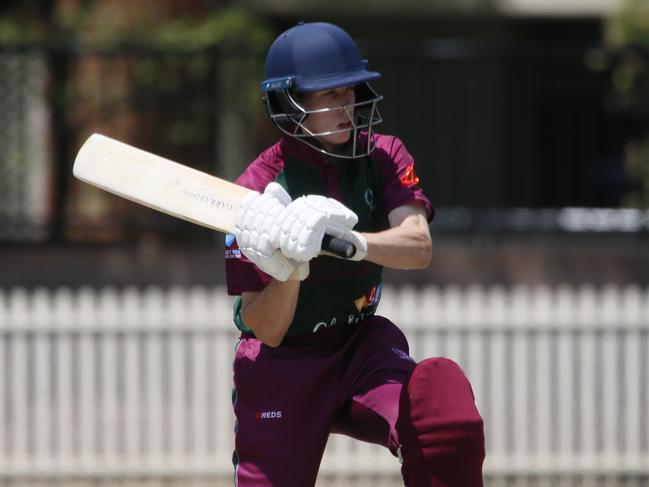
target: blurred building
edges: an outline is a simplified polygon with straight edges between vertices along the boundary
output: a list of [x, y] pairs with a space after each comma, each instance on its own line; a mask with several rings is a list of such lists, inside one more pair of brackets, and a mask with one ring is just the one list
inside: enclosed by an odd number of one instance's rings
[[[410, 149], [425, 190], [439, 211], [433, 227], [438, 257], [429, 270], [413, 273], [387, 273], [388, 280], [464, 284], [474, 282], [647, 282], [646, 215], [641, 210], [601, 213], [592, 209], [625, 207], [625, 196], [641, 183], [625, 170], [626, 141], [639, 130], [639, 122], [616, 105], [612, 92], [610, 69], [601, 64], [605, 19], [618, 6], [616, 1], [499, 0], [373, 2], [248, 0], [223, 6], [204, 1], [130, 2], [97, 2], [85, 21], [100, 33], [108, 24], [140, 35], [109, 47], [62, 42], [60, 38], [26, 47], [6, 44], [0, 47], [0, 74], [22, 65], [15, 78], [7, 75], [0, 105], [13, 107], [0, 115], [0, 140], [7, 140], [0, 164], [5, 183], [0, 213], [4, 223], [0, 256], [0, 286], [51, 284], [208, 284], [222, 281], [221, 236], [134, 206], [71, 180], [71, 161], [84, 138], [92, 132], [104, 132], [169, 157], [231, 179], [278, 135], [264, 115], [256, 88], [266, 44], [227, 43], [216, 48], [187, 42], [180, 49], [138, 44], [154, 26], [170, 25], [178, 31], [178, 19], [188, 17], [199, 26], [201, 19], [236, 10], [232, 25], [243, 15], [263, 22], [270, 38], [300, 20], [329, 20], [340, 24], [357, 38], [372, 67], [385, 75], [375, 86], [384, 95], [382, 131], [398, 134]], [[60, 0], [61, 11], [73, 13], [80, 3]], [[29, 162], [17, 166], [9, 156], [15, 152]], [[569, 214], [573, 225], [566, 225], [565, 208], [586, 208]]]

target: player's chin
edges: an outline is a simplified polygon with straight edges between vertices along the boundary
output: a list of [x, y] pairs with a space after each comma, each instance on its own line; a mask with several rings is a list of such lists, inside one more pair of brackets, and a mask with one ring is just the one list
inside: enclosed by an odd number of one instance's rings
[[326, 139], [329, 144], [337, 145], [341, 145], [345, 144], [350, 140], [351, 136], [351, 130], [347, 130], [345, 131], [336, 133], [328, 135]]

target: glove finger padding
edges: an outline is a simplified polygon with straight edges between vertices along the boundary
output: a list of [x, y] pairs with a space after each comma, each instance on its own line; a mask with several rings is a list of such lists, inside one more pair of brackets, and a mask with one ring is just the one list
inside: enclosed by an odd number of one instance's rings
[[270, 194], [276, 198], [284, 207], [287, 206], [292, 202], [292, 198], [280, 184], [275, 182], [271, 182], [265, 187], [264, 193]]
[[353, 211], [338, 201], [332, 198], [328, 198], [320, 195], [309, 195], [305, 197], [305, 203], [311, 207], [324, 213], [327, 220], [326, 233], [336, 237], [341, 237], [346, 233], [352, 230], [354, 226], [358, 223], [358, 217]]
[[289, 204], [277, 219], [278, 235], [271, 235], [272, 243], [279, 247], [284, 255], [298, 261], [308, 261], [320, 253], [323, 238], [326, 233], [334, 236], [341, 237], [350, 232], [358, 220], [356, 214], [335, 200], [318, 195], [309, 195], [298, 199]]
[[302, 280], [308, 276], [309, 268], [301, 262], [292, 261], [280, 252], [276, 243], [278, 233], [277, 220], [291, 200], [290, 196], [279, 184], [272, 182], [266, 188], [263, 194], [253, 191], [242, 200], [237, 211], [234, 233], [240, 249], [245, 256], [264, 272], [281, 281], [285, 281], [289, 278]]
[[289, 258], [304, 262], [309, 261], [319, 253], [321, 244], [325, 232], [326, 220], [324, 213], [315, 210], [305, 203], [304, 198], [299, 198], [286, 207], [277, 220], [278, 233], [274, 236], [274, 242], [281, 250], [283, 254]]
[[234, 233], [240, 247], [248, 247], [253, 248], [259, 252], [264, 254], [269, 255], [278, 247], [272, 247], [271, 231], [274, 227], [276, 218], [283, 211], [284, 207], [282, 203], [270, 194], [265, 193], [260, 195], [253, 193], [243, 199], [237, 213]]
[[251, 192], [241, 201], [235, 217], [235, 226], [234, 233], [239, 247], [248, 247], [250, 242], [250, 236], [251, 220], [254, 216], [254, 213], [250, 212], [251, 205], [261, 196], [258, 192]]

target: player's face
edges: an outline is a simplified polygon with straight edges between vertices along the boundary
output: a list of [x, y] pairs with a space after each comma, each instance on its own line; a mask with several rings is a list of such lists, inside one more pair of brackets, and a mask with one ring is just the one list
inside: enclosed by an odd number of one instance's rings
[[327, 148], [346, 143], [349, 139], [351, 134], [353, 115], [353, 105], [355, 101], [354, 87], [340, 87], [332, 89], [301, 94], [300, 99], [305, 109], [312, 110], [340, 107], [339, 109], [310, 114], [303, 123], [312, 133], [320, 133], [334, 131], [340, 132], [318, 137], [321, 143]]

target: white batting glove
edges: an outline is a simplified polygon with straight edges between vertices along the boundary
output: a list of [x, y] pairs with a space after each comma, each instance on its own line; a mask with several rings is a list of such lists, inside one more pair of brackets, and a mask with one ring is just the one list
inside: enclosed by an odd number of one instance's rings
[[334, 199], [318, 195], [308, 195], [297, 199], [288, 205], [277, 218], [276, 222], [280, 230], [279, 239], [274, 241], [274, 245], [279, 247], [284, 255], [294, 260], [307, 262], [320, 253], [323, 238], [326, 233], [335, 237], [348, 238], [357, 245], [357, 253], [352, 260], [360, 260], [367, 255], [367, 245], [364, 238], [356, 232], [352, 233], [352, 229], [359, 219], [353, 211]]
[[290, 195], [277, 183], [271, 182], [266, 188], [263, 194], [252, 192], [242, 200], [237, 211], [234, 234], [241, 252], [265, 273], [280, 281], [291, 279], [303, 280], [308, 276], [309, 272], [308, 264], [292, 261], [281, 253], [271, 242], [276, 241], [279, 230], [276, 224], [277, 218], [291, 201]]

